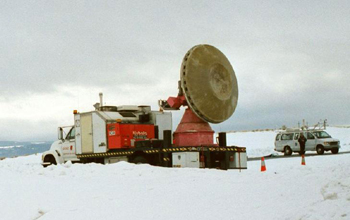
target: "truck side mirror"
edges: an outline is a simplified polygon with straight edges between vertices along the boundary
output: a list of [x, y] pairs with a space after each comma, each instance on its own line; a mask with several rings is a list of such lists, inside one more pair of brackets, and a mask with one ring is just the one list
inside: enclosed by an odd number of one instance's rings
[[58, 140], [63, 140], [63, 130], [60, 126], [58, 129]]

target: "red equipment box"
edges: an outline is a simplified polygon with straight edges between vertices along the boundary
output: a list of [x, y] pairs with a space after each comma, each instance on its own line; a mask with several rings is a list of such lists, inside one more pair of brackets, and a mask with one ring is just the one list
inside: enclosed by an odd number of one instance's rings
[[152, 124], [127, 124], [113, 123], [111, 124], [107, 124], [108, 147], [108, 149], [130, 148], [135, 146], [135, 141], [138, 141], [147, 139], [151, 139], [155, 137], [154, 130], [154, 125]]

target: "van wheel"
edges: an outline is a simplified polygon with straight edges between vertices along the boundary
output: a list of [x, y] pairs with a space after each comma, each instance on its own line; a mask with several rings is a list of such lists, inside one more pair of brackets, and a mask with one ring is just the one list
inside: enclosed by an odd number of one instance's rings
[[316, 150], [317, 154], [321, 155], [324, 154], [324, 147], [321, 145], [320, 145], [316, 147]]
[[287, 156], [291, 155], [292, 153], [292, 151], [290, 147], [288, 146], [286, 146], [284, 150], [284, 155]]
[[331, 150], [332, 154], [337, 154], [339, 152], [339, 148], [332, 148]]

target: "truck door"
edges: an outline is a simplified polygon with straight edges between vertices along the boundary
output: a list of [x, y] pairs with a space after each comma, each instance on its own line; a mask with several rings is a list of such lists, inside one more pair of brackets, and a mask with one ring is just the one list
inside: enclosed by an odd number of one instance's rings
[[63, 141], [62, 146], [62, 152], [64, 160], [65, 161], [71, 160], [73, 161], [77, 159], [75, 153], [75, 127], [72, 127], [66, 137]]
[[312, 133], [308, 132], [306, 134], [307, 141], [305, 145], [305, 150], [308, 151], [314, 151], [316, 148], [316, 141], [315, 137]]

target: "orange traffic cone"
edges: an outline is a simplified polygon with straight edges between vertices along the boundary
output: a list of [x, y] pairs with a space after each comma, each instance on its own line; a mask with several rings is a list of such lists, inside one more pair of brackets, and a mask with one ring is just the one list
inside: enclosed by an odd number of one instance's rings
[[262, 157], [261, 160], [261, 172], [267, 171], [266, 170], [266, 169], [264, 157]]
[[302, 158], [301, 165], [306, 165], [305, 161], [305, 157], [303, 153]]

